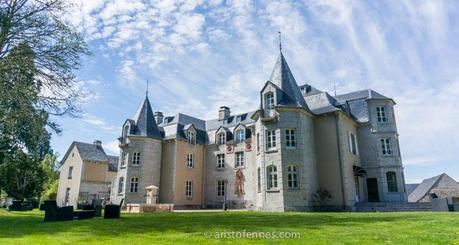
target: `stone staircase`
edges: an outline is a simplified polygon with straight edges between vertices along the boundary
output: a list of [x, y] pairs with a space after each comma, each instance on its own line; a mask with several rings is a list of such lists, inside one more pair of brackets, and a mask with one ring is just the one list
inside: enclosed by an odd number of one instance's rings
[[389, 203], [379, 202], [371, 203], [373, 202], [369, 202], [365, 203], [360, 203], [355, 211], [366, 212], [378, 211], [383, 212], [390, 212], [399, 211], [397, 212], [404, 211], [408, 212], [411, 211], [432, 211], [432, 204], [430, 203]]

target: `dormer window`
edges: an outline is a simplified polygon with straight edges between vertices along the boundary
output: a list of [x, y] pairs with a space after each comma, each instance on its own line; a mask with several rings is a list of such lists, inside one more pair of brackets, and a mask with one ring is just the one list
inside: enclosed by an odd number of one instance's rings
[[187, 140], [188, 138], [188, 143], [193, 144], [195, 144], [196, 143], [195, 132], [191, 131], [188, 131]]
[[274, 108], [274, 94], [271, 92], [269, 92], [265, 94], [265, 99], [266, 109], [271, 110]]
[[218, 134], [218, 145], [224, 145], [226, 142], [226, 134], [223, 132], [222, 132]]
[[240, 129], [236, 131], [236, 143], [240, 143], [244, 141], [245, 139], [245, 133], [244, 129]]

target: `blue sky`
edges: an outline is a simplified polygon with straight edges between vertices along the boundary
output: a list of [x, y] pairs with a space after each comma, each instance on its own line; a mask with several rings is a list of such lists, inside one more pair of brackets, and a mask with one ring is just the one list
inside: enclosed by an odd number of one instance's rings
[[335, 81], [338, 94], [362, 89], [371, 88], [394, 99], [406, 180], [411, 183], [445, 172], [459, 181], [459, 134], [457, 128], [459, 124], [459, 47], [457, 39], [459, 35], [459, 1], [314, 1], [209, 1], [71, 0], [75, 5], [66, 17], [84, 34], [93, 55], [84, 59], [83, 65], [78, 72], [78, 86], [84, 96], [79, 103], [83, 111], [80, 118], [56, 118], [64, 130], [62, 136], [53, 136], [52, 147], [62, 156], [73, 140], [89, 142], [100, 138], [109, 153], [117, 154], [117, 138], [124, 120], [133, 116], [144, 97], [147, 78], [150, 82], [149, 91], [153, 109], [162, 111], [167, 115], [181, 112], [206, 119], [216, 118], [219, 105], [228, 105], [234, 113], [256, 109], [258, 105], [258, 92], [269, 77], [278, 53], [277, 32], [282, 32], [284, 54], [299, 85], [307, 83], [332, 94]]

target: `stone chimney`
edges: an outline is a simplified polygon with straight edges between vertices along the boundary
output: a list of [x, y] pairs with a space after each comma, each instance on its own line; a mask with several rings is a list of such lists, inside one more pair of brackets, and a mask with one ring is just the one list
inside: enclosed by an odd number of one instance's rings
[[95, 146], [100, 147], [102, 146], [102, 141], [100, 140], [94, 140], [93, 143]]
[[161, 124], [163, 121], [164, 117], [162, 112], [161, 111], [157, 111], [154, 113], [154, 117], [157, 124]]
[[227, 119], [230, 115], [230, 108], [225, 106], [221, 106], [219, 110], [219, 115], [218, 120], [223, 120]]

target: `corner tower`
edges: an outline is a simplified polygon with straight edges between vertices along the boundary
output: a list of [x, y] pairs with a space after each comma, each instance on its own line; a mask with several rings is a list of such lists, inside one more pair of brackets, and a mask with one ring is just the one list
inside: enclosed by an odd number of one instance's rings
[[271, 77], [260, 92], [260, 108], [253, 118], [256, 122], [257, 158], [257, 193], [256, 204], [258, 209], [283, 211], [288, 210], [308, 210], [312, 205], [312, 194], [318, 189], [318, 184], [315, 157], [313, 116], [308, 107], [281, 51], [274, 66]]
[[123, 125], [122, 130], [122, 134], [119, 138], [120, 154], [117, 179], [113, 181], [112, 194], [112, 200], [119, 203], [123, 197], [126, 203], [146, 203], [146, 187], [153, 185], [160, 188], [161, 159], [162, 145], [162, 137], [156, 122], [147, 93], [144, 100], [133, 119], [127, 119]]

